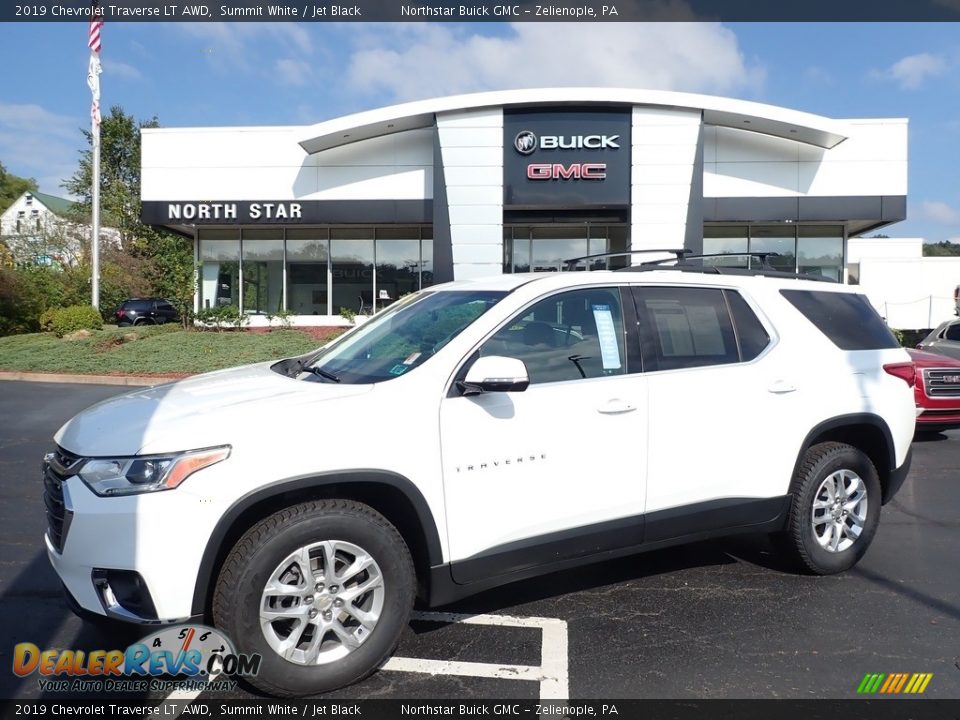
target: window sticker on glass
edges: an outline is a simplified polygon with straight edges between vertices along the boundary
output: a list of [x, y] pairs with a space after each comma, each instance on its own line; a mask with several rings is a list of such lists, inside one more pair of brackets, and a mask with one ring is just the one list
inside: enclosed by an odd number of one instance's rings
[[595, 304], [591, 306], [598, 332], [602, 363], [604, 370], [617, 369], [621, 368], [620, 356], [615, 326], [610, 306], [606, 304], [601, 305]]
[[420, 357], [421, 353], [419, 352], [414, 352], [403, 361], [403, 365], [409, 366], [413, 364]]
[[396, 364], [388, 371], [392, 375], [401, 375], [405, 373], [409, 368], [409, 366], [402, 364]]

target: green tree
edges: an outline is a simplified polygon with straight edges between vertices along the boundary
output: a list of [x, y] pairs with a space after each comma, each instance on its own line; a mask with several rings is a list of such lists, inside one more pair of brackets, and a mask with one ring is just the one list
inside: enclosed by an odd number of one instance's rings
[[4, 212], [20, 195], [27, 191], [36, 192], [38, 188], [36, 180], [29, 178], [24, 178], [8, 172], [4, 165], [0, 161], [0, 213]]
[[923, 256], [960, 256], [960, 243], [954, 243], [945, 241], [934, 243], [925, 243], [923, 246]]
[[[132, 115], [127, 115], [120, 106], [113, 106], [101, 125], [100, 200], [102, 223], [118, 229], [124, 252], [143, 261], [140, 267], [149, 284], [149, 294], [165, 297], [174, 303], [186, 323], [190, 318], [194, 293], [194, 273], [193, 248], [190, 240], [140, 223], [141, 209], [141, 129], [160, 127], [156, 117], [138, 123]], [[63, 186], [79, 199], [77, 205], [82, 215], [89, 216], [92, 206], [92, 134], [84, 129], [88, 147], [82, 150], [77, 173]], [[101, 304], [105, 311], [112, 310], [104, 300]]]

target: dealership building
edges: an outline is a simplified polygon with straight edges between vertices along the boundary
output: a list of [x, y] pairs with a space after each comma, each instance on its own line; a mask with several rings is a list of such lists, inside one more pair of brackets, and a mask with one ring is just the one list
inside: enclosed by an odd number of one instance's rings
[[232, 304], [257, 317], [288, 310], [302, 324], [337, 322], [342, 307], [358, 313], [377, 309], [416, 289], [441, 282], [504, 273], [622, 266], [651, 256], [587, 260], [566, 266], [565, 259], [618, 251], [685, 247], [697, 252], [775, 252], [775, 266], [845, 281], [848, 238], [905, 219], [907, 184], [907, 119], [837, 119], [736, 99], [659, 91], [595, 88], [503, 91], [432, 99], [360, 113], [307, 126], [168, 128], [142, 130], [142, 220], [193, 238], [199, 271], [197, 309]]

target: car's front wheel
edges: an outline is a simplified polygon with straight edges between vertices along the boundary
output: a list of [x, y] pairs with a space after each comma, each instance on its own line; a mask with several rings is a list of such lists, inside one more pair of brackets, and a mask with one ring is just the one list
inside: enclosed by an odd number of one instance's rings
[[866, 552], [876, 532], [879, 521], [881, 501], [881, 486], [876, 469], [868, 456], [853, 446], [835, 442], [824, 442], [809, 448], [803, 457], [791, 487], [791, 505], [787, 528], [777, 543], [806, 571], [821, 575], [841, 572], [854, 566]]
[[402, 537], [384, 517], [366, 505], [346, 500], [321, 500], [297, 505], [273, 514], [255, 525], [237, 542], [224, 563], [215, 590], [213, 602], [214, 621], [234, 642], [240, 651], [262, 655], [259, 674], [246, 680], [273, 695], [296, 696], [325, 692], [356, 682], [377, 669], [393, 651], [409, 618], [415, 591], [415, 576], [410, 554]]

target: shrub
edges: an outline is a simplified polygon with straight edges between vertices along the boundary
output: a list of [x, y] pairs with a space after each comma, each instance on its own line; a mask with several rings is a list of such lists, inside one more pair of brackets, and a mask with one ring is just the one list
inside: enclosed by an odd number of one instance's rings
[[58, 338], [80, 329], [97, 330], [102, 329], [102, 319], [100, 313], [96, 308], [86, 305], [77, 305], [55, 310], [52, 315], [52, 329]]
[[39, 320], [40, 332], [51, 332], [53, 329], [54, 316], [59, 309], [60, 308], [50, 308], [41, 313]]
[[349, 308], [345, 307], [341, 307], [339, 313], [341, 317], [352, 324], [355, 322], [356, 312]]
[[231, 326], [238, 329], [249, 322], [249, 316], [241, 312], [236, 306], [228, 305], [202, 309], [196, 315], [196, 319], [205, 327], [215, 327], [217, 331], [221, 331], [226, 327]]

